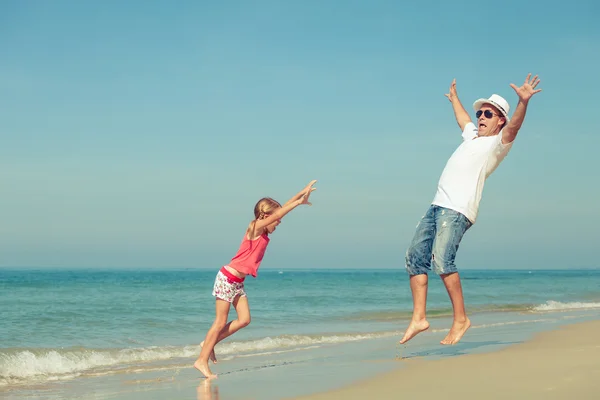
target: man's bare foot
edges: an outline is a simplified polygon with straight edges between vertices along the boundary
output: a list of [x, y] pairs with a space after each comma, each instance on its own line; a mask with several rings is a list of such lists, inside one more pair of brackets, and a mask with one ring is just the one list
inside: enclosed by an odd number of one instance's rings
[[[217, 362], [216, 353], [215, 355], [214, 347], [209, 356], [209, 358], [212, 362], [216, 364]], [[200, 345], [202, 349], [204, 342], [205, 341], [202, 341]]]
[[205, 377], [209, 379], [215, 378], [218, 376], [211, 372], [208, 366], [208, 362], [207, 361], [203, 362], [202, 361], [198, 359], [194, 364], [194, 368], [195, 368], [201, 372]]
[[466, 320], [462, 322], [454, 321], [449, 333], [440, 343], [444, 345], [452, 345], [458, 343], [461, 339], [466, 331], [468, 330], [471, 325], [470, 319], [466, 318]]
[[411, 321], [405, 333], [403, 338], [399, 341], [400, 345], [405, 343], [421, 332], [425, 331], [429, 328], [429, 324], [427, 320], [423, 319], [424, 320], [417, 321], [411, 320]]

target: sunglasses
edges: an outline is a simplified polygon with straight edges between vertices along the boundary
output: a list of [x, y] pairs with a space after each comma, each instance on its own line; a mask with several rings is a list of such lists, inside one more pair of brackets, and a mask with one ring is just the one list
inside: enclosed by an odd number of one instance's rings
[[479, 118], [480, 118], [482, 114], [488, 119], [491, 119], [494, 115], [498, 115], [499, 114], [494, 114], [493, 112], [489, 110], [485, 110], [485, 111], [480, 110], [476, 112], [476, 117]]

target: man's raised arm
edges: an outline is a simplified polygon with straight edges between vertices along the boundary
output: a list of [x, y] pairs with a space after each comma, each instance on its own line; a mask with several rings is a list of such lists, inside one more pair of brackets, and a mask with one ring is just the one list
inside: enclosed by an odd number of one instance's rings
[[543, 89], [535, 89], [540, 82], [540, 81], [537, 75], [531, 78], [531, 72], [526, 78], [524, 84], [520, 87], [510, 83], [510, 85], [515, 91], [520, 98], [512, 118], [504, 130], [502, 136], [502, 142], [506, 144], [513, 142], [516, 137], [518, 132], [521, 127], [525, 117], [529, 99], [535, 94], [541, 91]]
[[456, 79], [454, 79], [450, 86], [449, 93], [444, 95], [449, 99], [450, 103], [451, 102], [456, 119], [461, 131], [464, 131], [465, 126], [472, 120], [469, 115], [462, 105], [458, 97], [456, 89]]

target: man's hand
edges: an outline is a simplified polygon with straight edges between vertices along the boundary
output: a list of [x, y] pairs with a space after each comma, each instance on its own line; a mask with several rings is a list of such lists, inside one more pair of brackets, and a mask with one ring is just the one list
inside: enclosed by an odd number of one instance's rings
[[538, 92], [542, 91], [542, 89], [535, 89], [540, 82], [540, 80], [536, 74], [532, 79], [531, 77], [531, 73], [529, 73], [526, 78], [524, 83], [521, 87], [517, 87], [516, 85], [511, 83], [510, 85], [515, 91], [519, 98], [520, 102], [528, 102], [531, 97]]
[[456, 119], [461, 131], [464, 131], [466, 125], [471, 122], [470, 116], [466, 111], [462, 105], [458, 97], [456, 89], [456, 79], [453, 79], [449, 89], [449, 93], [445, 94], [445, 95], [449, 100], [451, 102]]
[[445, 94], [445, 96], [450, 100], [448, 101], [452, 102], [456, 99], [458, 99], [458, 97], [456, 89], [456, 79], [453, 79], [449, 89], [449, 93]]
[[535, 94], [541, 91], [543, 89], [535, 89], [540, 82], [540, 81], [537, 75], [531, 78], [531, 73], [527, 75], [524, 84], [520, 87], [510, 83], [510, 85], [515, 91], [519, 98], [519, 101], [510, 121], [503, 130], [502, 142], [505, 144], [512, 143], [515, 139], [523, 123], [526, 113], [529, 99]]

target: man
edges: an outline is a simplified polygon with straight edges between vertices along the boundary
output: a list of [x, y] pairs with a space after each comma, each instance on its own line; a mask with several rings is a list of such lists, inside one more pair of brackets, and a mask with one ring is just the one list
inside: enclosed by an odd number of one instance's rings
[[400, 343], [405, 343], [419, 333], [429, 328], [429, 324], [426, 318], [426, 303], [428, 283], [428, 275], [432, 265], [435, 272], [440, 275], [449, 295], [453, 308], [454, 318], [452, 326], [447, 336], [442, 340], [440, 344], [457, 344], [470, 326], [470, 321], [466, 315], [460, 279], [454, 260], [461, 240], [465, 232], [475, 223], [485, 181], [507, 155], [518, 132], [522, 125], [530, 98], [542, 89], [535, 89], [540, 82], [537, 75], [532, 78], [530, 73], [521, 87], [511, 84], [519, 99], [511, 120], [509, 116], [509, 105], [504, 98], [495, 94], [488, 99], [478, 99], [473, 106], [476, 112], [477, 127], [471, 120], [458, 98], [456, 90], [456, 79], [452, 82], [449, 92], [446, 96], [452, 104], [455, 117], [462, 131], [463, 142], [455, 151], [447, 162], [439, 181], [436, 195], [429, 209], [418, 225], [412, 242], [406, 254], [406, 268], [409, 275], [413, 301], [413, 314], [412, 319]]

